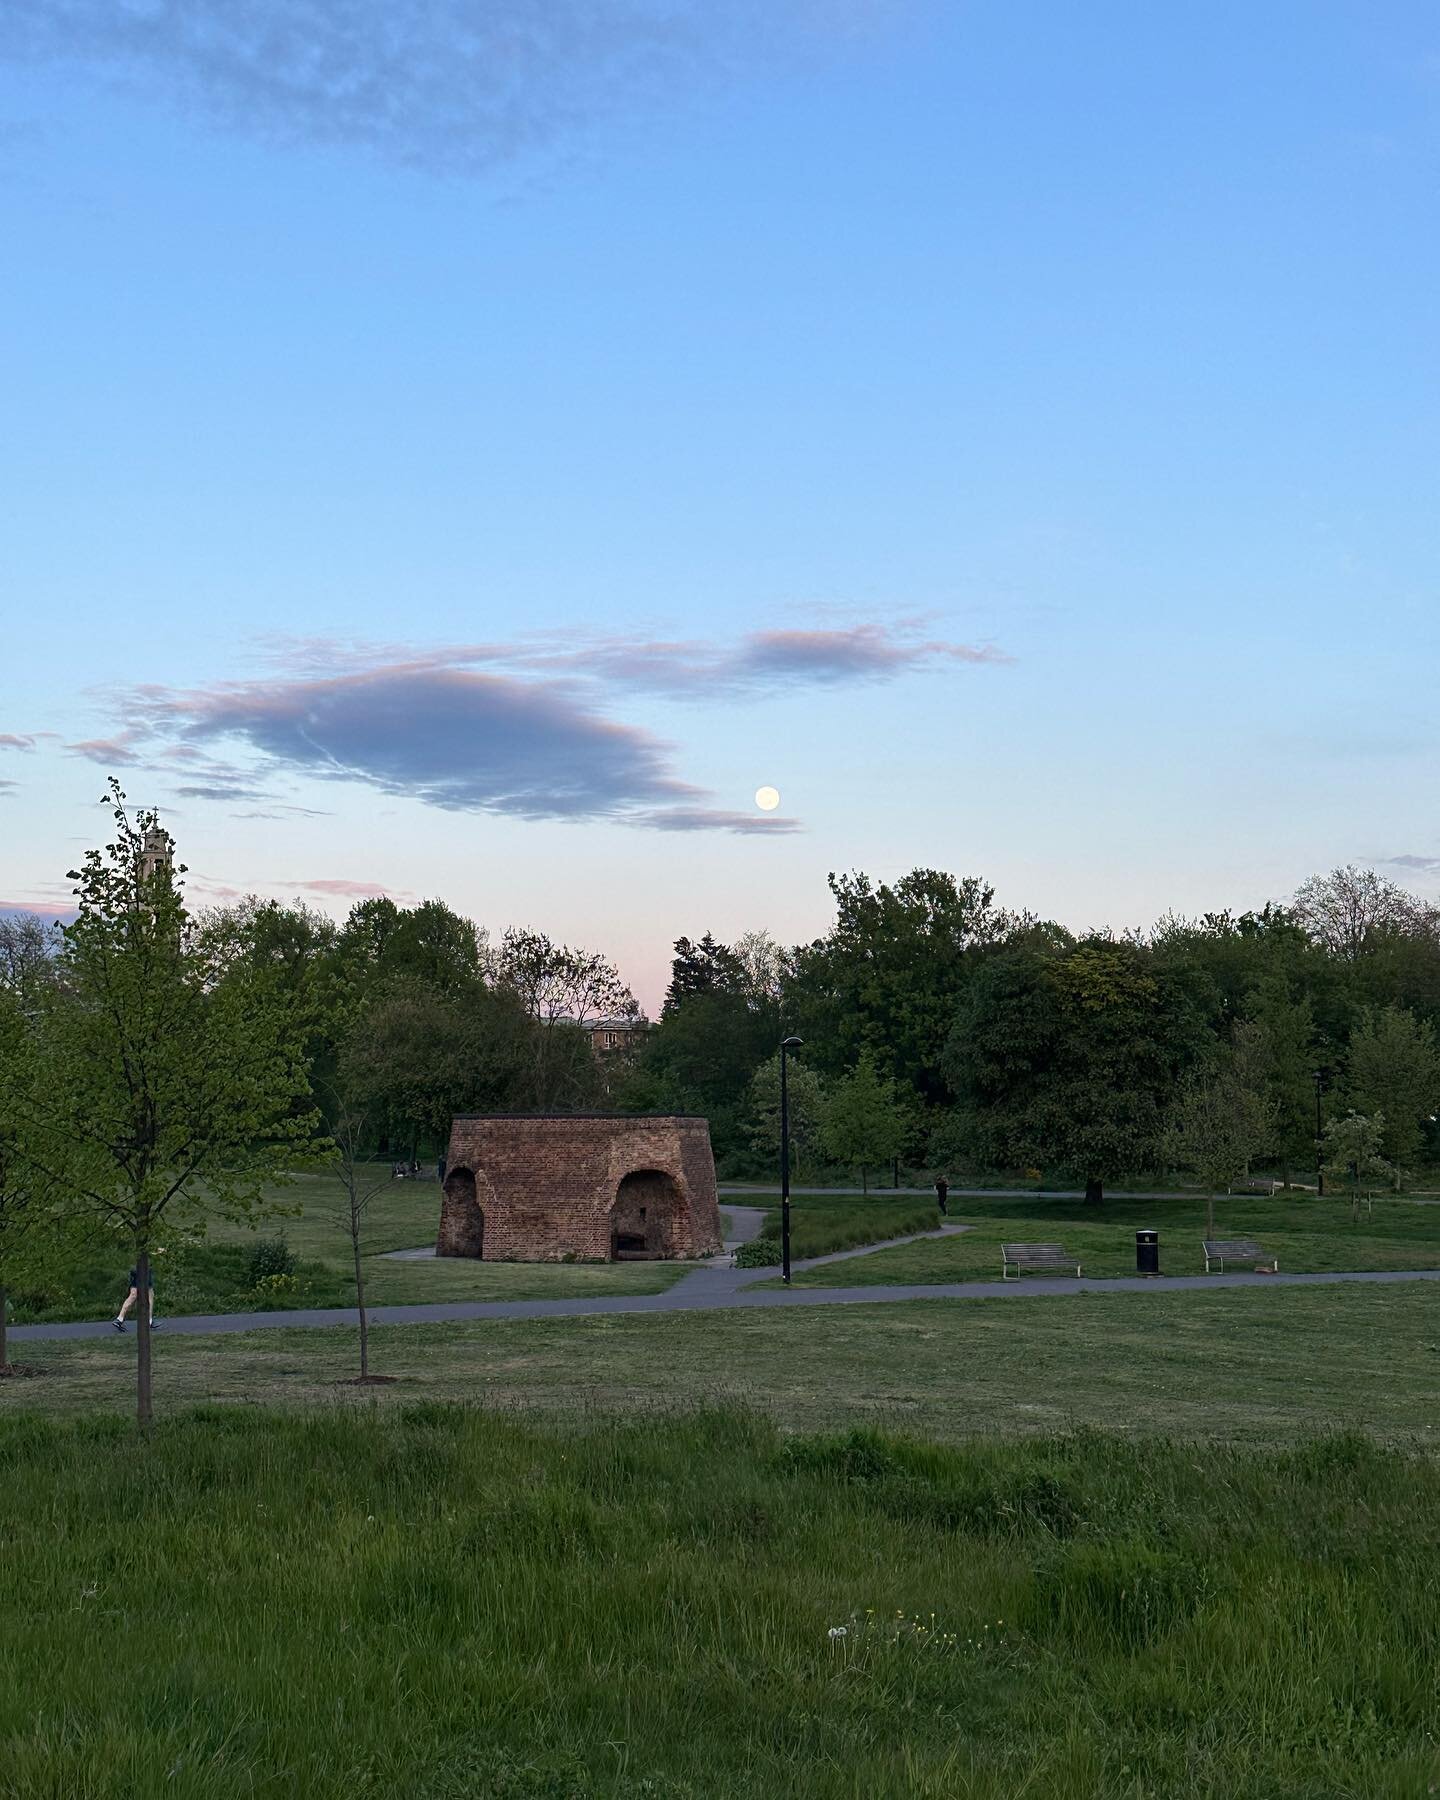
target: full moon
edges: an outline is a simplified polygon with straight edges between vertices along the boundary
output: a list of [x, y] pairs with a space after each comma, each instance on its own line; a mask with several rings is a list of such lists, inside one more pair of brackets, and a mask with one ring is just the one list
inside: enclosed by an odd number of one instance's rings
[[757, 807], [761, 810], [767, 812], [773, 811], [779, 806], [781, 797], [778, 790], [774, 786], [764, 785], [757, 790], [754, 797]]

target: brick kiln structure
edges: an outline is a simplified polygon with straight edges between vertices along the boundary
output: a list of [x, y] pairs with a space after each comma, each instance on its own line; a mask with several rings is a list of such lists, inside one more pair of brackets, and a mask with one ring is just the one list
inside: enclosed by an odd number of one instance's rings
[[461, 1115], [452, 1122], [436, 1255], [515, 1261], [685, 1259], [722, 1249], [713, 1159], [706, 1120], [697, 1116], [559, 1115]]

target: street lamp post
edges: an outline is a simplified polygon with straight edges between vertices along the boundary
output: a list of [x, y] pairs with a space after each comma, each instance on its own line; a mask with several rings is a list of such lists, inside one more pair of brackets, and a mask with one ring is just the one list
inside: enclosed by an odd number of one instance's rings
[[1313, 1075], [1315, 1098], [1315, 1130], [1317, 1173], [1317, 1196], [1323, 1196], [1325, 1191], [1324, 1182], [1323, 1152], [1322, 1099], [1322, 1071], [1316, 1070]]
[[804, 1041], [798, 1037], [792, 1036], [782, 1040], [780, 1048], [780, 1129], [781, 1151], [781, 1186], [782, 1282], [788, 1286], [791, 1278], [789, 1186], [790, 1176], [790, 1143], [789, 1130], [787, 1056], [788, 1052], [800, 1048]]

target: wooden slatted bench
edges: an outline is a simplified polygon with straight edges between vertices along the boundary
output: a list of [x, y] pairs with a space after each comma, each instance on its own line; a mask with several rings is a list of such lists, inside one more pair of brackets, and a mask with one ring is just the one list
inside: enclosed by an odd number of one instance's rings
[[1261, 1265], [1268, 1265], [1269, 1272], [1279, 1273], [1278, 1257], [1267, 1252], [1253, 1240], [1241, 1239], [1237, 1240], [1202, 1240], [1206, 1274], [1211, 1273], [1213, 1263], [1223, 1274], [1225, 1262], [1245, 1262], [1258, 1271]]
[[1072, 1273], [1077, 1277], [1081, 1275], [1081, 1266], [1078, 1260], [1058, 1243], [1019, 1242], [1002, 1244], [1002, 1279], [1009, 1279], [1013, 1268], [1017, 1276], [1024, 1273]]

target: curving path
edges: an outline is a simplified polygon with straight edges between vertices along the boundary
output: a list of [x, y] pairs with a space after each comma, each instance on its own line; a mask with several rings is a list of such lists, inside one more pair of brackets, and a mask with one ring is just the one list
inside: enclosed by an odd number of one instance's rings
[[[697, 1266], [666, 1292], [654, 1295], [380, 1306], [369, 1309], [370, 1325], [417, 1324], [492, 1319], [514, 1319], [779, 1307], [871, 1304], [940, 1299], [987, 1300], [1025, 1299], [1111, 1292], [1162, 1293], [1230, 1288], [1305, 1286], [1357, 1283], [1376, 1284], [1440, 1280], [1440, 1270], [1342, 1272], [1265, 1275], [1242, 1273], [1154, 1278], [1024, 1278], [1012, 1281], [971, 1281], [946, 1284], [756, 1290], [756, 1284], [776, 1279], [776, 1266], [736, 1270], [730, 1257]], [[355, 1310], [340, 1308], [186, 1316], [162, 1320], [164, 1335], [210, 1335], [277, 1329], [345, 1327], [356, 1322]], [[114, 1335], [111, 1322], [11, 1326], [7, 1336], [13, 1341], [98, 1338]], [[901, 1244], [964, 1232], [972, 1227], [952, 1222], [937, 1229], [792, 1263], [797, 1271], [867, 1255]], [[762, 1210], [727, 1207], [736, 1228], [731, 1250], [757, 1233]], [[751, 1221], [737, 1216], [754, 1211], [754, 1230], [747, 1229]]]

